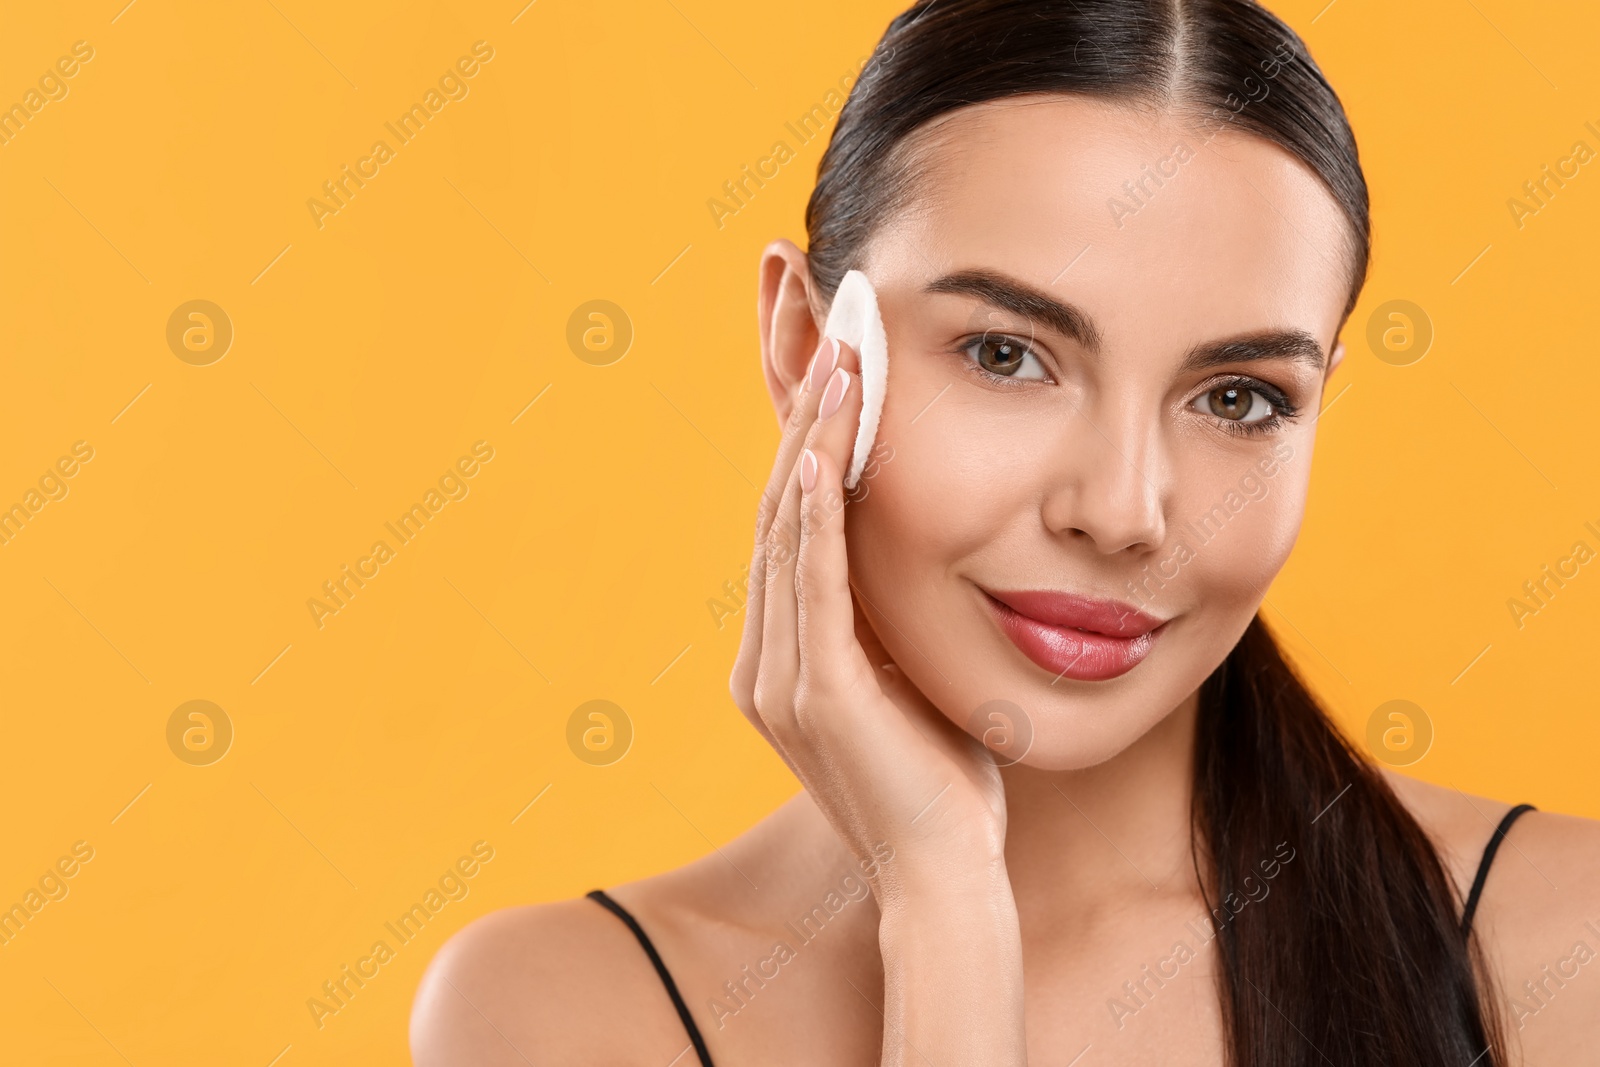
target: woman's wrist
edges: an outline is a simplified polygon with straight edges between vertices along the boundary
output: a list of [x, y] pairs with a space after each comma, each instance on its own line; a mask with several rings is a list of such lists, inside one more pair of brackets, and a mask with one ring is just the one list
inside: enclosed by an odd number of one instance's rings
[[881, 878], [876, 888], [880, 913], [880, 946], [888, 951], [903, 943], [920, 941], [929, 934], [959, 936], [969, 930], [988, 939], [986, 943], [998, 949], [1014, 941], [1020, 955], [1015, 899], [1003, 859], [938, 871], [898, 868]]
[[896, 854], [893, 862], [883, 864], [873, 885], [880, 909], [886, 919], [897, 918], [905, 913], [944, 912], [979, 905], [984, 901], [1011, 901], [1011, 886], [1003, 853], [997, 849], [983, 848], [953, 851], [936, 857], [919, 857], [902, 850]]
[[1023, 1011], [1022, 946], [1014, 897], [1003, 862], [969, 867], [935, 878], [897, 879], [880, 903], [879, 942], [885, 981], [885, 1064], [924, 1063], [920, 1050], [936, 1049], [951, 1062], [1005, 1065], [1026, 1063]]
[[879, 864], [873, 883], [881, 908], [894, 908], [905, 902], [935, 905], [947, 899], [996, 894], [1010, 897], [1011, 889], [1006, 862], [1003, 826], [971, 820], [958, 826], [948, 827], [935, 835], [912, 839], [900, 838], [887, 852], [887, 860]]

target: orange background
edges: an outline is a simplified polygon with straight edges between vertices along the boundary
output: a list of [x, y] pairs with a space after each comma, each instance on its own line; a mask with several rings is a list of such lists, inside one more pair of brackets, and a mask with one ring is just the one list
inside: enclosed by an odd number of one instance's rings
[[[778, 435], [758, 370], [754, 315], [756, 256], [772, 236], [803, 238], [802, 211], [825, 140], [799, 144], [785, 128], [861, 64], [898, 3], [741, 4], [723, 0], [365, 4], [106, 2], [9, 7], [0, 36], [0, 103], [19, 101], [81, 40], [94, 51], [0, 148], [5, 225], [0, 507], [53, 493], [0, 548], [4, 675], [0, 908], [61, 886], [0, 949], [0, 1040], [18, 1063], [297, 1065], [403, 1061], [409, 1005], [423, 966], [451, 931], [491, 909], [582, 893], [684, 863], [745, 830], [796, 788], [726, 696], [740, 617], [719, 630], [706, 603], [743, 575], [756, 500]], [[1353, 736], [1385, 700], [1413, 700], [1433, 723], [1433, 746], [1410, 773], [1475, 792], [1596, 817], [1594, 657], [1600, 626], [1600, 562], [1591, 562], [1519, 630], [1506, 602], [1600, 526], [1592, 307], [1600, 223], [1600, 164], [1590, 162], [1520, 229], [1506, 202], [1600, 126], [1594, 5], [1290, 0], [1273, 6], [1301, 32], [1348, 105], [1374, 192], [1377, 256], [1322, 429], [1302, 543], [1269, 595], [1268, 617]], [[480, 841], [492, 851], [425, 927], [320, 1026], [307, 1006]], [[306, 202], [344, 172], [480, 40], [493, 53], [321, 226]], [[1424, 359], [1395, 367], [1365, 343], [1374, 308], [1399, 298], [1419, 305], [1436, 334]], [[634, 735], [623, 759], [595, 767], [568, 747], [568, 718], [595, 698], [622, 707]], [[212, 301], [233, 325], [229, 350], [176, 356], [167, 321], [189, 300]], [[631, 345], [585, 355], [568, 345], [569, 318], [589, 300], [612, 301], [631, 324]], [[781, 139], [796, 157], [720, 227], [706, 202]], [[307, 604], [382, 538], [397, 550], [344, 606], [316, 622]], [[219, 707], [234, 736], [211, 764], [224, 724], [168, 745], [174, 710], [197, 699]], [[444, 479], [439, 510], [408, 544], [385, 529]], [[82, 440], [93, 455], [57, 483], [46, 474]], [[479, 441], [493, 451], [468, 479], [446, 477]]]

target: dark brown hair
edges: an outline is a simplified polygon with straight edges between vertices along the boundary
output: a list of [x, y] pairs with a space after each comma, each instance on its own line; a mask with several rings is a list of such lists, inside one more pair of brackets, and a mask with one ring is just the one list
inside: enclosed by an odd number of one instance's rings
[[[1235, 1067], [1405, 1064], [1409, 1067], [1478, 1067], [1503, 1062], [1504, 1042], [1480, 947], [1461, 935], [1458, 895], [1431, 842], [1368, 758], [1346, 741], [1290, 665], [1259, 615], [1201, 689], [1194, 769], [1191, 841], [1197, 875], [1215, 920], [1227, 1062]], [[1366, 279], [1371, 243], [1368, 195], [1353, 134], [1337, 97], [1293, 30], [1251, 0], [920, 0], [892, 21], [840, 113], [805, 214], [816, 299], [825, 306], [879, 225], [916, 193], [921, 172], [906, 137], [932, 119], [968, 105], [1033, 93], [1080, 93], [1118, 105], [1157, 107], [1182, 115], [1209, 137], [1228, 129], [1250, 133], [1280, 146], [1313, 170], [1341, 207], [1348, 223], [1346, 320]], [[1271, 868], [1271, 904], [1237, 906], [1261, 881]]]

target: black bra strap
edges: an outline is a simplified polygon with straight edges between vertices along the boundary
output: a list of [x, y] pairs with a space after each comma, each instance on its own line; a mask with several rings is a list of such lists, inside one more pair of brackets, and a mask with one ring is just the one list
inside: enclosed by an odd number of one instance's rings
[[703, 1067], [712, 1067], [712, 1060], [703, 1038], [691, 1015], [671, 975], [649, 937], [631, 914], [602, 890], [596, 889], [586, 895], [609, 910], [625, 923], [635, 936], [649, 958], [662, 982], [684, 1026]]
[[1528, 811], [1536, 810], [1532, 804], [1523, 803], [1514, 807], [1507, 812], [1495, 830], [1486, 846], [1466, 902], [1462, 922], [1462, 930], [1463, 938], [1469, 936], [1472, 922], [1491, 864], [1502, 841], [1511, 825], [1519, 816]]

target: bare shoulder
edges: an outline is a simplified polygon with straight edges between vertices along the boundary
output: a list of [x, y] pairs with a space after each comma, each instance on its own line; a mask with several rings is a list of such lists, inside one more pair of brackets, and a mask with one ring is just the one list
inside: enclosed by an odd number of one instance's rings
[[[1588, 911], [1600, 906], [1600, 821], [1560, 813], [1534, 810], [1520, 816], [1505, 836], [1491, 866], [1492, 876], [1485, 884], [1479, 914], [1492, 914], [1491, 890], [1498, 898], [1506, 895], [1504, 890], [1525, 891], [1538, 884], [1550, 891], [1561, 885], [1562, 900]], [[1464, 893], [1468, 890], [1484, 852], [1501, 820], [1513, 808], [1513, 803], [1469, 794], [1447, 786], [1440, 786], [1384, 769], [1385, 779], [1440, 849]]]
[[[1555, 812], [1531, 811], [1520, 816], [1505, 835], [1490, 865], [1471, 928], [1483, 948], [1506, 1001], [1512, 1042], [1526, 1062], [1577, 1062], [1600, 1041], [1600, 821]], [[1497, 825], [1512, 805], [1385, 772], [1392, 785], [1437, 845], [1465, 895]]]
[[[443, 945], [423, 975], [413, 1005], [409, 1033], [416, 1067], [539, 1067], [685, 1064], [693, 1060], [686, 1028], [642, 944], [622, 918], [594, 899], [578, 899], [504, 909], [475, 920]], [[772, 946], [770, 930], [830, 889], [838, 868], [852, 861], [803, 790], [736, 839], [680, 867], [608, 887], [607, 895], [638, 923], [669, 970], [699, 1030], [712, 1030], [715, 1013], [705, 1005], [721, 993], [722, 981]], [[715, 1035], [725, 1049], [759, 1055], [760, 1042], [796, 1019], [792, 1012], [746, 1023], [737, 1036]], [[876, 918], [857, 908], [863, 951], [876, 951]], [[821, 963], [856, 944], [842, 933], [811, 954]], [[847, 986], [827, 992], [852, 999], [858, 995]], [[788, 979], [787, 989], [805, 985], [800, 979]]]
[[1382, 776], [1434, 843], [1448, 871], [1464, 897], [1469, 888], [1484, 848], [1498, 823], [1513, 805], [1502, 801], [1471, 795], [1454, 788], [1437, 785], [1381, 767]]
[[653, 1005], [660, 992], [649, 985], [657, 980], [640, 946], [624, 923], [592, 899], [579, 899], [505, 909], [477, 919], [448, 940], [429, 965], [414, 1000], [410, 1025], [411, 1052], [416, 1067], [470, 1063], [482, 1067], [579, 1064], [620, 1064], [650, 1062], [675, 1037], [658, 1011], [635, 1012], [636, 1005]]

